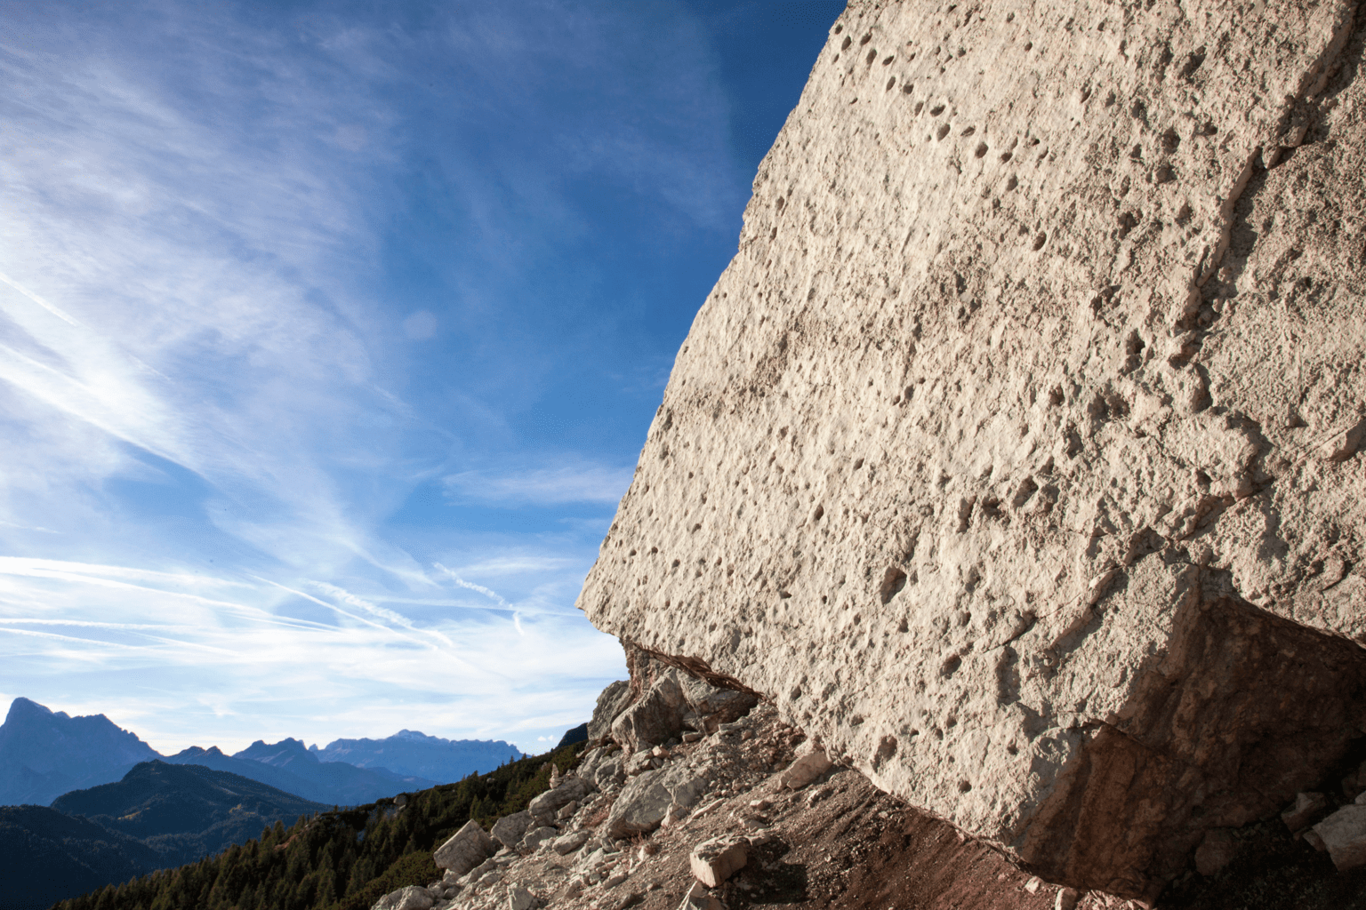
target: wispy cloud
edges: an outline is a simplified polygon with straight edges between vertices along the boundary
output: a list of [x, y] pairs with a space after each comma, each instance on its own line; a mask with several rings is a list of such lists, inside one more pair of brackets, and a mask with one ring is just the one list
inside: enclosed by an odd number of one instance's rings
[[[0, 563], [0, 659], [10, 691], [21, 678], [20, 694], [74, 713], [112, 713], [166, 751], [190, 746], [196, 721], [182, 717], [187, 696], [213, 718], [218, 746], [240, 748], [259, 736], [279, 734], [325, 739], [346, 735], [386, 735], [402, 726], [422, 726], [449, 735], [481, 738], [514, 736], [526, 718], [543, 715], [548, 704], [565, 728], [575, 724], [620, 662], [619, 646], [572, 617], [541, 612], [442, 611], [422, 621], [393, 610], [381, 597], [358, 595], [332, 585], [314, 584], [324, 598], [271, 583], [133, 572], [122, 567], [6, 559]], [[112, 673], [145, 679], [147, 688], [120, 696], [121, 710], [97, 698], [95, 681]], [[106, 619], [88, 619], [84, 604], [101, 602]]]
[[500, 472], [465, 471], [446, 476], [442, 481], [451, 499], [511, 506], [530, 505], [544, 506], [572, 503], [587, 503], [615, 506], [630, 485], [633, 469], [572, 461], [565, 465], [530, 468], [524, 471]]
[[488, 587], [467, 581], [461, 577], [455, 572], [436, 562], [434, 568], [448, 577], [458, 586], [465, 589], [474, 591], [485, 596], [501, 607], [508, 608], [508, 603], [504, 598]]
[[[679, 339], [657, 328], [652, 291], [615, 263], [703, 234], [733, 249], [733, 220], [747, 188], [728, 151], [727, 104], [707, 40], [686, 6], [556, 2], [352, 9], [313, 5], [199, 5], [150, 0], [98, 5], [0, 3], [0, 385], [0, 689], [89, 714], [111, 709], [98, 692], [129, 706], [119, 721], [166, 743], [188, 744], [186, 730], [223, 729], [220, 746], [271, 735], [343, 735], [381, 735], [399, 711], [420, 712], [441, 735], [495, 735], [579, 722], [601, 684], [621, 672], [620, 646], [594, 631], [571, 606], [610, 512], [630, 483], [637, 429], [626, 411], [659, 390], [585, 366], [609, 361], [622, 377], [653, 376]], [[460, 529], [453, 504], [470, 513], [521, 510], [515, 527]], [[584, 377], [618, 398], [591, 414], [565, 394]], [[600, 245], [611, 232], [631, 249], [619, 254]], [[420, 486], [432, 501], [404, 510]], [[565, 423], [573, 439], [543, 430]]]

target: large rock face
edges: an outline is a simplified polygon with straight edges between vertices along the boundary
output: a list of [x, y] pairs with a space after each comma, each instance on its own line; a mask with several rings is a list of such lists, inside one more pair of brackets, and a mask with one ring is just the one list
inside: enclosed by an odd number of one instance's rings
[[730, 677], [758, 692], [883, 788], [1011, 849], [1055, 879], [1142, 897], [1184, 868], [1204, 833], [1276, 812], [1338, 756], [1366, 722], [1366, 579], [1362, 566], [1366, 479], [1358, 451], [1366, 421], [1366, 77], [1361, 72], [1363, 20], [1351, 3], [1010, 3], [853, 3], [834, 27], [800, 102], [757, 175], [738, 254], [702, 307], [678, 359], [634, 478], [578, 603], [596, 625], [640, 647]]

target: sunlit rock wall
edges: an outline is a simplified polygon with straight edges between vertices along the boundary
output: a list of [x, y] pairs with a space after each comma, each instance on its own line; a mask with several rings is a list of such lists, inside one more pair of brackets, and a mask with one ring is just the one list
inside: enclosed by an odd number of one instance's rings
[[737, 254], [700, 310], [676, 364], [633, 480], [578, 603], [596, 625], [644, 648], [704, 665], [774, 699], [781, 711], [886, 790], [1010, 848], [1057, 880], [1143, 896], [1183, 869], [1204, 832], [1272, 814], [1339, 755], [1366, 721], [1362, 552], [1366, 518], [1366, 458], [1358, 454], [1366, 415], [1366, 80], [1361, 76], [1362, 20], [1352, 3], [854, 2], [833, 28], [799, 103], [757, 174]]

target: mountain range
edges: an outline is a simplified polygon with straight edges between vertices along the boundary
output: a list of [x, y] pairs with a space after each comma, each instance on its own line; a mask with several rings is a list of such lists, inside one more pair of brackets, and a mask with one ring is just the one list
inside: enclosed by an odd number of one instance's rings
[[279, 820], [290, 826], [299, 818], [330, 808], [235, 774], [194, 765], [176, 765], [154, 760], [136, 765], [119, 781], [68, 793], [54, 800], [50, 809], [71, 816], [81, 816], [104, 827], [142, 841], [163, 856], [162, 866], [195, 861], [261, 834], [262, 829]]
[[119, 781], [70, 792], [57, 798], [51, 806], [0, 806], [0, 910], [36, 910], [109, 883], [122, 882], [155, 870], [194, 862], [256, 837], [277, 822], [287, 826], [327, 808], [242, 776], [198, 766], [151, 761], [137, 764]]
[[497, 741], [453, 741], [405, 729], [385, 739], [337, 739], [323, 749], [313, 746], [308, 750], [321, 762], [342, 762], [359, 767], [379, 770], [385, 768], [393, 772], [450, 782], [462, 779], [470, 774], [490, 770], [519, 757], [520, 753]]
[[121, 780], [136, 764], [158, 760], [174, 765], [194, 765], [242, 776], [320, 805], [356, 805], [461, 779], [472, 772], [490, 770], [522, 754], [506, 742], [446, 740], [406, 730], [385, 739], [336, 740], [321, 750], [290, 738], [271, 745], [260, 740], [230, 756], [216, 748], [191, 747], [171, 756], [163, 756], [131, 732], [120, 728], [103, 715], [73, 717], [22, 697], [14, 699], [0, 731], [0, 805], [48, 805], [61, 794]]

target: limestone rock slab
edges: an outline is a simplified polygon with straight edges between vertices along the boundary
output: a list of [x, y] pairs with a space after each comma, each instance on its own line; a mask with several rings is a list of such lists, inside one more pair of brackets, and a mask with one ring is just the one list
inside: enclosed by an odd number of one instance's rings
[[647, 771], [634, 778], [618, 795], [606, 822], [607, 835], [616, 838], [653, 831], [659, 827], [673, 802], [673, 797], [663, 780], [664, 771]]
[[553, 821], [560, 810], [570, 804], [581, 800], [596, 789], [593, 783], [577, 775], [566, 776], [554, 789], [545, 791], [531, 800], [526, 811], [532, 819], [548, 824]]
[[692, 849], [689, 859], [691, 872], [698, 882], [709, 888], [717, 887], [746, 865], [749, 846], [748, 841], [738, 836], [722, 836], [701, 842]]
[[798, 757], [783, 773], [781, 781], [785, 788], [795, 790], [804, 788], [833, 767], [832, 763], [822, 749], [816, 748]]
[[458, 875], [463, 875], [478, 866], [495, 853], [498, 846], [475, 820], [470, 820], [436, 850], [432, 856], [437, 867]]
[[505, 816], [497, 820], [491, 828], [489, 833], [492, 838], [507, 847], [515, 847], [534, 823], [533, 817], [529, 811], [524, 810]]
[[407, 886], [388, 894], [381, 898], [372, 906], [371, 910], [429, 910], [435, 902], [428, 889], [418, 886]]
[[1253, 0], [961, 5], [853, 1], [832, 29], [800, 101], [759, 170], [735, 257], [703, 304], [678, 357], [634, 476], [578, 602], [592, 622], [638, 648], [762, 693], [831, 753], [890, 791], [1016, 853], [1057, 881], [1144, 898], [1188, 867], [1206, 832], [1274, 814], [1337, 761], [1365, 715], [1366, 485], [1361, 448], [1366, 407], [1366, 94], [1360, 18], [1347, 0], [1295, 0], [1269, 8]]
[[1366, 865], [1366, 806], [1353, 804], [1339, 809], [1317, 824], [1312, 829], [1326, 849], [1339, 872], [1346, 871]]
[[626, 681], [622, 680], [611, 683], [599, 694], [589, 726], [588, 735], [590, 743], [600, 742], [610, 734], [612, 723], [621, 712], [629, 705], [631, 698], [630, 684]]

